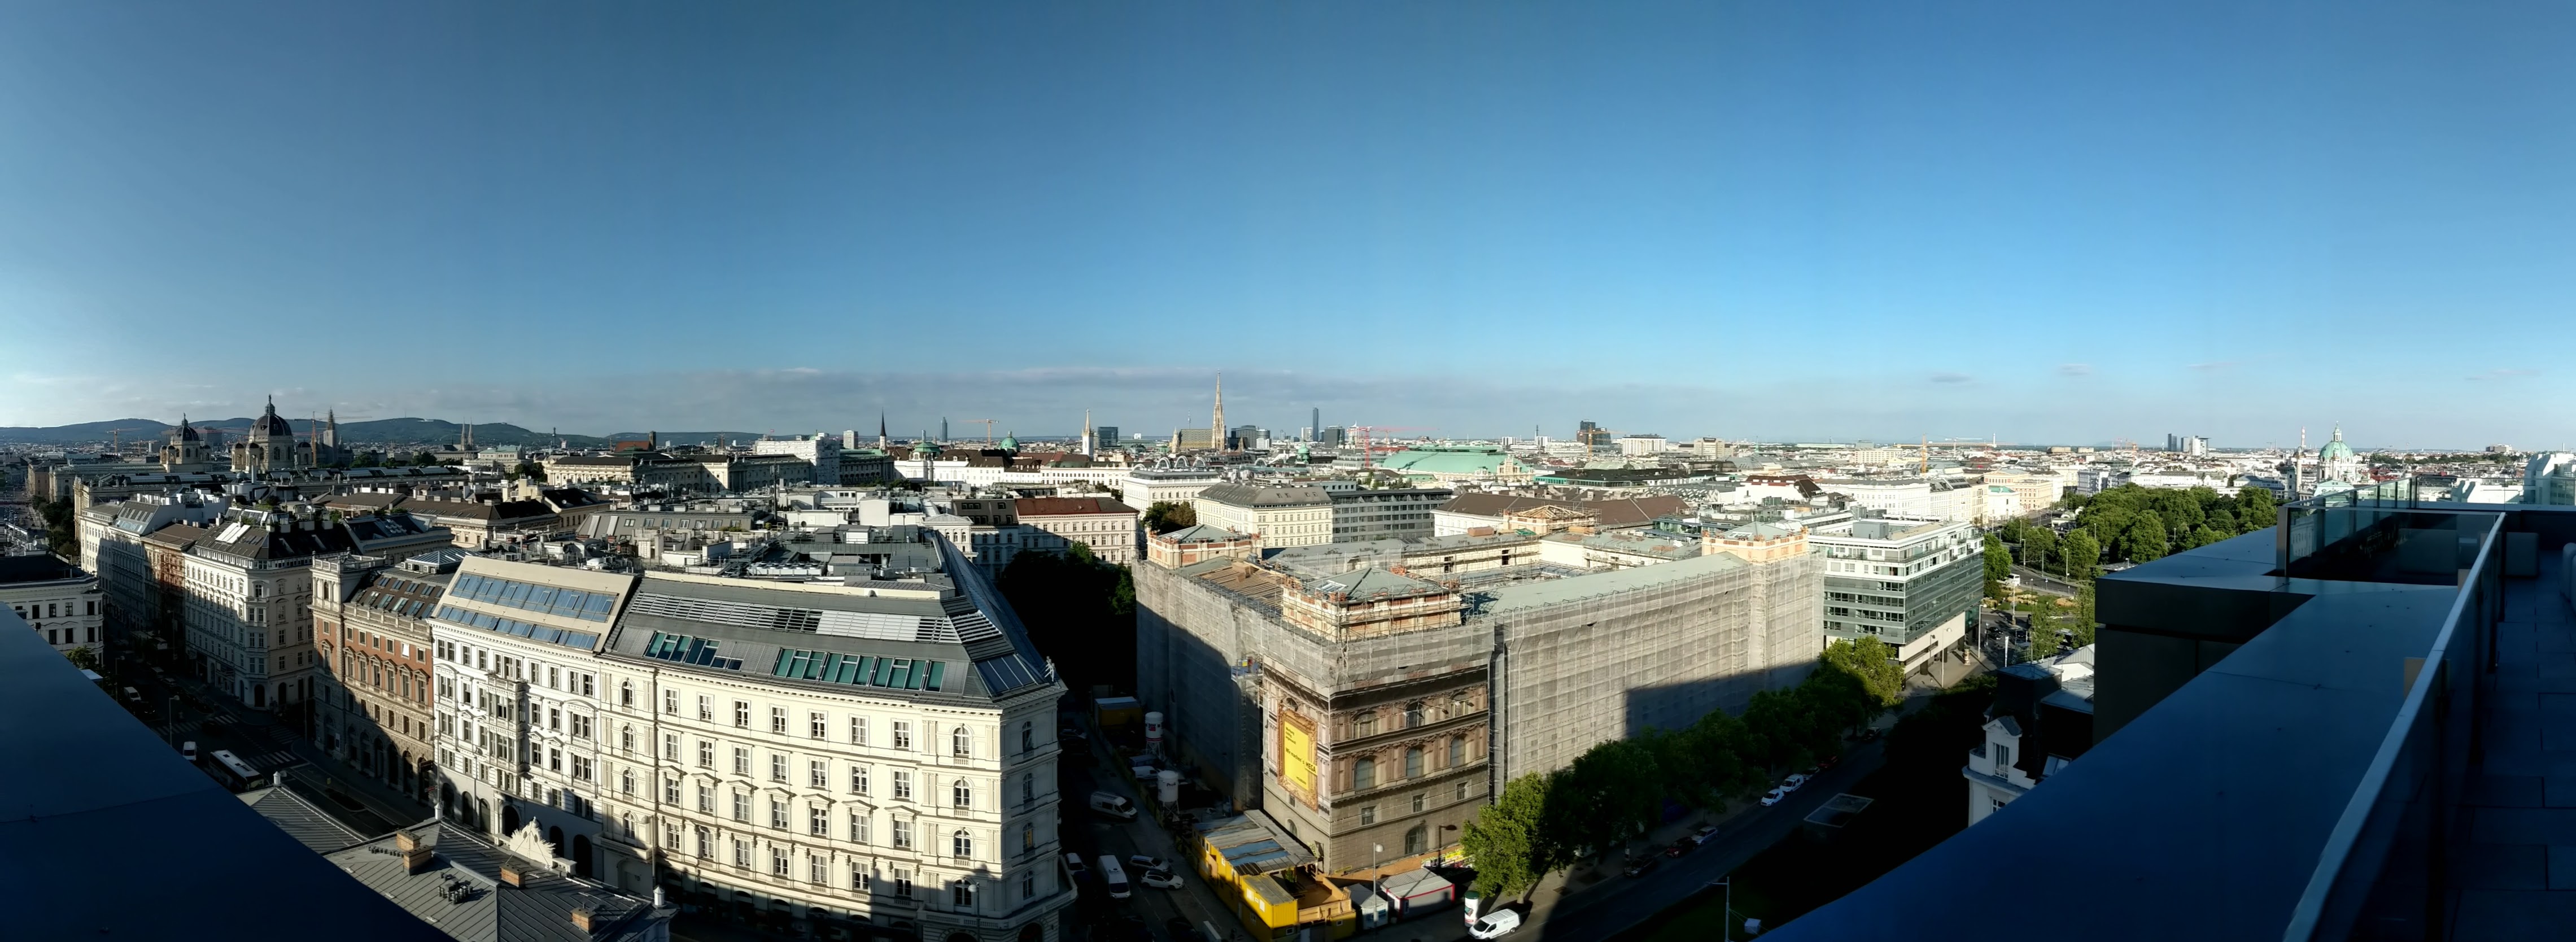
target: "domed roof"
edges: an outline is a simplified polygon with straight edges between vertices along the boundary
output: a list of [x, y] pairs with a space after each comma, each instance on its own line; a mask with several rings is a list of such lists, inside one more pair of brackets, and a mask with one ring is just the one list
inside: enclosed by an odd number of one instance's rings
[[942, 453], [941, 447], [935, 442], [924, 441], [916, 445], [913, 450], [917, 456], [936, 457]]
[[292, 437], [293, 431], [290, 424], [275, 412], [273, 398], [268, 404], [262, 416], [254, 422], [250, 430], [250, 437], [254, 439], [263, 439], [281, 436]]
[[1000, 448], [1007, 451], [1015, 451], [1019, 450], [1019, 443], [1014, 434], [1007, 433], [1000, 443]]
[[2343, 441], [2338, 424], [2334, 430], [2332, 439], [2319, 450], [2319, 460], [2351, 459], [2354, 455], [2352, 448]]
[[184, 416], [177, 430], [176, 440], [181, 442], [200, 441], [201, 437], [199, 432], [193, 428], [188, 419]]

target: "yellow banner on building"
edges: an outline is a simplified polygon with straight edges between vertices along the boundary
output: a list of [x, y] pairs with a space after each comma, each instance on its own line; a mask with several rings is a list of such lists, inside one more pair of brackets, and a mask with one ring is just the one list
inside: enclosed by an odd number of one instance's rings
[[1312, 804], [1316, 793], [1315, 784], [1316, 774], [1312, 728], [1283, 713], [1279, 738], [1281, 753], [1279, 765], [1284, 780], [1293, 794]]

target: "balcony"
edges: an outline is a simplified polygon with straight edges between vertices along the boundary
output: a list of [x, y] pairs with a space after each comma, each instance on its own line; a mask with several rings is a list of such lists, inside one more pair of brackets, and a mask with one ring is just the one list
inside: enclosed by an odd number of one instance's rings
[[1848, 896], [1779, 927], [1779, 939], [1994, 937], [1990, 922], [1932, 918], [1971, 901], [2029, 900], [2044, 912], [2046, 934], [2095, 939], [2534, 939], [2562, 937], [2576, 910], [2576, 855], [2576, 785], [2576, 717], [2576, 635], [2558, 555], [2576, 536], [2576, 508], [2341, 498], [2284, 506], [2279, 526], [2103, 577], [2098, 586], [2097, 746], [2006, 808]]

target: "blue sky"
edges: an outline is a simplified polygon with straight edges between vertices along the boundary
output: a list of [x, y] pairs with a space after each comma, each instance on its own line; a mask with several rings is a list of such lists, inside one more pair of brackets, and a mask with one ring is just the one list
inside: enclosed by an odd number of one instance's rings
[[2576, 6], [2185, 4], [654, 4], [26, 3], [0, 14], [0, 425], [249, 413], [271, 393], [285, 410], [503, 421], [599, 433], [640, 428], [812, 429], [989, 417], [1024, 433], [1069, 433], [1081, 415], [1151, 434], [1204, 423], [1211, 375], [1226, 371], [1230, 418], [1293, 429], [1317, 406], [1331, 423], [1427, 426], [1452, 434], [1567, 434], [1577, 419], [1674, 435], [2095, 441], [2190, 431], [2253, 446], [2339, 421], [2362, 443], [2563, 445], [2576, 440], [2567, 367], [2576, 271]]

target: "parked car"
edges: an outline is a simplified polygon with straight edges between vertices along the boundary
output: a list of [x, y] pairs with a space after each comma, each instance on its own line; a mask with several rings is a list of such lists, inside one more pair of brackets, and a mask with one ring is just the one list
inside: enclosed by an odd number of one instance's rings
[[1775, 805], [1784, 800], [1789, 791], [1786, 787], [1776, 787], [1766, 793], [1760, 800], [1761, 805], [1767, 807]]
[[1129, 855], [1126, 862], [1137, 869], [1144, 870], [1170, 870], [1167, 862], [1160, 858], [1142, 854]]
[[1134, 820], [1137, 816], [1137, 811], [1133, 803], [1121, 796], [1108, 792], [1095, 791], [1090, 795], [1089, 808], [1094, 812], [1123, 820]]
[[1865, 729], [1858, 735], [1857, 741], [1865, 743], [1876, 741], [1883, 735], [1881, 731], [1873, 727]]
[[198, 755], [198, 746], [194, 740], [182, 742], [180, 749], [184, 758], [191, 762], [197, 761]]
[[1714, 825], [1703, 825], [1693, 831], [1689, 838], [1696, 844], [1703, 844], [1714, 837], [1719, 829]]
[[1059, 736], [1060, 742], [1087, 742], [1087, 737], [1078, 727], [1066, 726], [1059, 729]]
[[1482, 940], [1499, 938], [1520, 928], [1522, 921], [1519, 913], [1510, 909], [1500, 909], [1483, 916], [1469, 926], [1470, 935], [1474, 938]]
[[1634, 878], [1639, 877], [1655, 869], [1662, 862], [1660, 857], [1651, 855], [1634, 860], [1623, 872], [1624, 877]]
[[1080, 855], [1076, 853], [1065, 853], [1066, 870], [1070, 878], [1078, 880], [1088, 874], [1089, 868], [1083, 861]]
[[1807, 774], [1792, 774], [1783, 781], [1781, 786], [1785, 791], [1793, 792], [1799, 789], [1812, 778]]
[[1183, 885], [1179, 877], [1167, 870], [1159, 869], [1147, 869], [1142, 878], [1142, 882], [1149, 887], [1171, 890], [1178, 889]]
[[1672, 844], [1665, 848], [1664, 855], [1668, 857], [1678, 858], [1688, 853], [1698, 846], [1698, 842], [1688, 837], [1684, 837], [1677, 840]]

